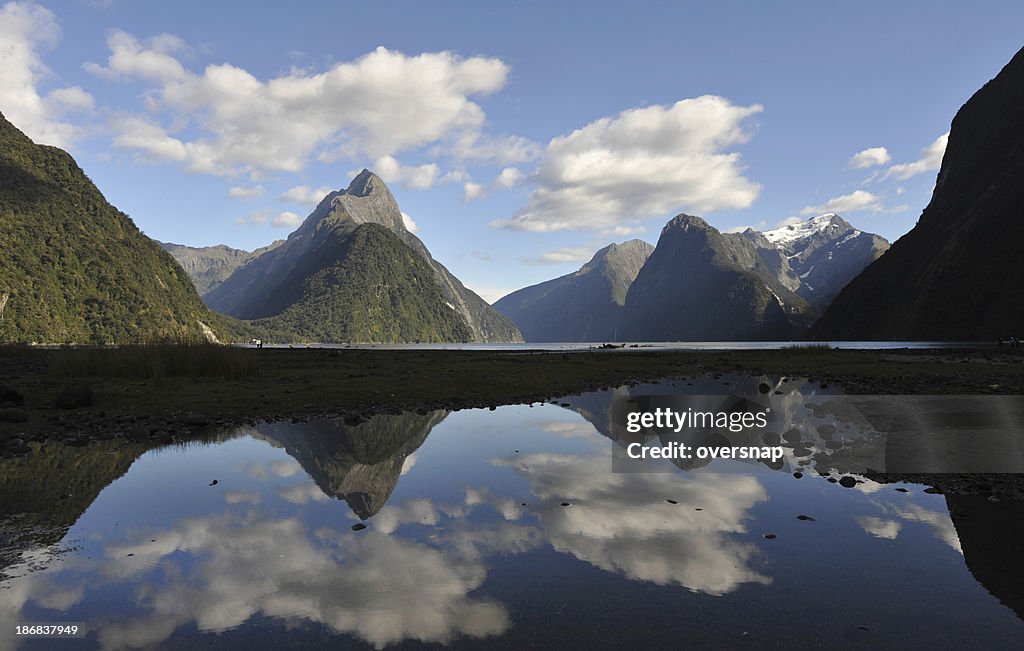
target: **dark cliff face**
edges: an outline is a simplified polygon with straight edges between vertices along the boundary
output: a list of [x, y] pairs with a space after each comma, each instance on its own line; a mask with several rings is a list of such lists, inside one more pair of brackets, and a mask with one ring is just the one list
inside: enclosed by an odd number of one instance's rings
[[[329, 193], [304, 222], [284, 243], [255, 257], [238, 267], [233, 274], [203, 298], [213, 309], [242, 319], [287, 319], [284, 330], [301, 339], [324, 341], [464, 341], [497, 342], [522, 341], [517, 329], [437, 262], [419, 239], [405, 228], [399, 207], [381, 178], [364, 169], [344, 191]], [[355, 319], [364, 324], [358, 329], [326, 327], [325, 320], [349, 323]], [[399, 320], [408, 323], [409, 315], [422, 317], [422, 328], [397, 327]], [[362, 257], [358, 266], [346, 257], [356, 251]], [[380, 305], [382, 310], [366, 310], [367, 306]], [[330, 303], [329, 314], [321, 308]]]
[[616, 340], [616, 333], [627, 291], [655, 247], [640, 240], [632, 240], [619, 244], [612, 244], [596, 252], [592, 259], [576, 272], [513, 292], [495, 303], [494, 307], [517, 325], [528, 342], [589, 342]]
[[810, 332], [817, 339], [909, 339], [988, 340], [1003, 336], [1024, 334], [1024, 301], [1019, 299], [1024, 282], [1024, 259], [1020, 252], [1024, 237], [1024, 50], [1020, 50], [995, 78], [982, 87], [958, 112], [952, 123], [948, 143], [931, 200], [914, 228], [892, 245], [891, 249], [857, 277], [839, 295]]
[[756, 247], [742, 234], [722, 234], [697, 216], [679, 215], [671, 220], [663, 229], [657, 245], [628, 292], [620, 335], [623, 339], [635, 341], [784, 340], [797, 336], [804, 330], [810, 308], [807, 303], [780, 282], [775, 273], [758, 254]]
[[37, 145], [0, 115], [0, 305], [0, 342], [33, 341], [44, 343], [131, 343], [205, 337], [202, 323], [216, 327], [220, 319], [206, 309], [185, 272], [166, 250], [140, 232], [128, 216], [110, 205], [69, 154], [55, 147]]

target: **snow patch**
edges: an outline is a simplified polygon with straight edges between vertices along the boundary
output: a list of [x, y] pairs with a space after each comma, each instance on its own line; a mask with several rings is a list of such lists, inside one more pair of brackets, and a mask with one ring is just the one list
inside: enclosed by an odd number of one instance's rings
[[766, 231], [763, 234], [768, 241], [774, 244], [788, 244], [811, 236], [828, 228], [834, 218], [838, 216], [834, 213], [826, 213], [795, 224], [790, 224], [777, 229]]

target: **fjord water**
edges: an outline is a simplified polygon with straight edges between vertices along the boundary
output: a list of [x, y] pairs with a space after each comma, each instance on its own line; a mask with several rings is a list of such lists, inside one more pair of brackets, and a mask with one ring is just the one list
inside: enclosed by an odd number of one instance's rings
[[[853, 489], [830, 482], [818, 473], [854, 459], [875, 463], [881, 443], [843, 425], [823, 438], [805, 430], [801, 444], [788, 444], [783, 468], [723, 459], [689, 465], [650, 460], [642, 471], [613, 472], [612, 456], [628, 442], [612, 413], [629, 395], [728, 394], [766, 400], [791, 420], [835, 393], [797, 378], [710, 377], [597, 392], [537, 406], [377, 416], [367, 422], [275, 423], [210, 433], [202, 440], [146, 451], [118, 438], [78, 448], [50, 444], [26, 459], [2, 460], [5, 487], [18, 482], [27, 489], [3, 494], [7, 553], [0, 555], [0, 648], [51, 648], [57, 641], [13, 637], [15, 624], [76, 621], [88, 631], [86, 638], [58, 643], [69, 648], [407, 647], [426, 643], [478, 648], [769, 647], [943, 647], [1018, 648], [1024, 628], [1017, 541], [1011, 535], [1024, 516], [1020, 503], [927, 493], [917, 484], [880, 484], [863, 478]], [[990, 455], [1003, 458], [1019, 451], [992, 449]], [[772, 388], [770, 396], [758, 395], [762, 381]]]

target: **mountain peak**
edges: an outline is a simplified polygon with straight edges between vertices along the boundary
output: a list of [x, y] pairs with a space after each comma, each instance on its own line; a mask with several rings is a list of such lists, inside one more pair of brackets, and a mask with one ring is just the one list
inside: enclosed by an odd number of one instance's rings
[[680, 213], [669, 221], [663, 229], [663, 232], [675, 228], [679, 228], [685, 230], [692, 228], [703, 230], [709, 230], [712, 228], [709, 223], [700, 217], [684, 213]]
[[767, 240], [773, 244], [788, 244], [814, 235], [830, 229], [841, 232], [856, 230], [838, 214], [829, 212], [799, 222], [785, 225], [762, 233]]
[[387, 189], [382, 179], [368, 169], [364, 168], [352, 181], [344, 193], [348, 195], [364, 197], [369, 196], [382, 189]]

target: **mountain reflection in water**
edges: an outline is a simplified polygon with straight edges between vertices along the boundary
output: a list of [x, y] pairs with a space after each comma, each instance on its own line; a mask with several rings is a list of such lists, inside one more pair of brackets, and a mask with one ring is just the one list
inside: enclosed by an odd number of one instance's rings
[[[17, 640], [7, 632], [26, 622], [82, 622], [90, 632], [81, 648], [322, 646], [381, 646], [433, 643], [467, 647], [658, 646], [728, 647], [749, 639], [761, 647], [791, 646], [796, 630], [802, 642], [843, 646], [966, 645], [1013, 649], [1024, 630], [1020, 586], [1024, 568], [1015, 551], [1024, 511], [1021, 503], [923, 493], [920, 485], [906, 484], [907, 494], [865, 478], [851, 490], [826, 482], [817, 472], [883, 469], [910, 454], [901, 432], [912, 430], [886, 406], [822, 409], [832, 394], [799, 378], [709, 377], [566, 397], [556, 405], [378, 416], [365, 422], [277, 423], [212, 434], [204, 441], [152, 450], [118, 439], [80, 448], [48, 445], [27, 458], [0, 460], [3, 579], [0, 583], [0, 648], [46, 648], [48, 640]], [[624, 432], [620, 413], [634, 396], [688, 393], [770, 402], [781, 420], [802, 432], [798, 442], [787, 442], [783, 471], [734, 460], [673, 465], [652, 461], [648, 472], [612, 472], [612, 450], [648, 438]], [[989, 456], [1016, 459], [1016, 441], [1006, 437], [1004, 447], [985, 447]], [[949, 456], [950, 437], [920, 454], [930, 462]], [[743, 432], [732, 444], [762, 444]], [[1012, 424], [1021, 415], [1010, 405], [1003, 417]], [[990, 422], [986, 442], [1003, 440]]]

